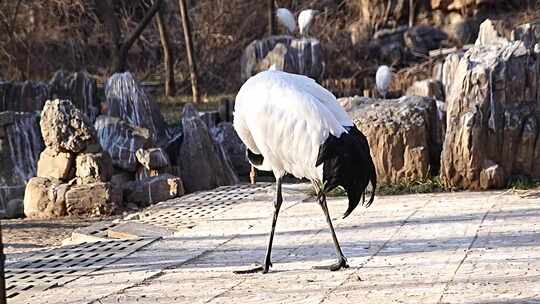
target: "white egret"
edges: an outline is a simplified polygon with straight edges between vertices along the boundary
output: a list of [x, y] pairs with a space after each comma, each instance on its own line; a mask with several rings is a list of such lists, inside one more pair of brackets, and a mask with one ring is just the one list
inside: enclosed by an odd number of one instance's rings
[[[276, 179], [276, 196], [273, 219], [266, 255], [263, 265], [249, 270], [237, 271], [237, 273], [249, 273], [259, 271], [266, 273], [271, 265], [271, 251], [276, 223], [282, 202], [281, 188], [283, 176], [288, 172], [298, 178], [305, 178], [311, 181], [317, 191], [317, 199], [323, 211], [330, 229], [338, 260], [334, 265], [318, 267], [334, 271], [348, 266], [337, 239], [328, 210], [325, 194], [339, 185], [347, 191], [348, 207], [343, 217], [347, 217], [357, 207], [360, 202], [367, 207], [373, 202], [376, 185], [376, 174], [367, 139], [355, 126], [342, 107], [338, 104], [334, 95], [308, 77], [279, 71], [264, 71], [247, 80], [240, 90], [236, 98], [234, 117], [234, 127], [242, 141], [246, 144], [248, 160], [259, 170], [272, 171]], [[370, 182], [372, 186], [371, 197], [366, 201], [365, 196], [367, 187]]]
[[314, 18], [318, 13], [318, 10], [308, 9], [306, 10], [301, 11], [298, 17], [298, 24], [300, 35], [304, 36], [308, 36], [309, 34], [309, 29], [312, 23]]
[[277, 9], [276, 10], [276, 16], [278, 20], [282, 25], [286, 27], [291, 35], [295, 32], [296, 28], [296, 20], [294, 16], [291, 11], [285, 8], [279, 8]]
[[386, 98], [387, 93], [392, 80], [392, 71], [388, 66], [384, 65], [383, 65], [378, 68], [378, 69], [376, 73], [376, 87], [380, 95], [384, 98]]

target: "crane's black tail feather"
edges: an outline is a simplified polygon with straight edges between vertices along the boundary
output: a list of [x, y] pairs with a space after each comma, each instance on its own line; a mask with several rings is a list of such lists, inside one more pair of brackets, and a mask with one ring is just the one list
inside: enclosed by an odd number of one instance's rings
[[[342, 134], [339, 138], [330, 134], [319, 150], [316, 166], [323, 164], [323, 181], [325, 185], [324, 191], [329, 191], [340, 185], [345, 188], [349, 201], [348, 208], [344, 214], [343, 218], [348, 217], [361, 201], [363, 206], [368, 207], [373, 203], [377, 184], [377, 179], [375, 167], [371, 157], [369, 145], [366, 137], [354, 126], [346, 128], [348, 132]], [[372, 184], [371, 195], [366, 203], [365, 196], [367, 188], [370, 183]]]

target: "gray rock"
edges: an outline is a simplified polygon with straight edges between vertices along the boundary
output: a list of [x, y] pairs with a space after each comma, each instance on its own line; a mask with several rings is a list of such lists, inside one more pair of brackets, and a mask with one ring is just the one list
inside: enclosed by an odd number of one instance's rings
[[233, 167], [235, 171], [238, 175], [246, 176], [250, 173], [251, 166], [247, 159], [245, 146], [234, 129], [232, 123], [228, 122], [222, 122], [216, 127], [211, 130], [214, 140], [222, 146], [231, 162]]
[[50, 97], [50, 91], [49, 87], [46, 83], [33, 81], [17, 82], [4, 82], [0, 81], [0, 112], [4, 111], [27, 112], [40, 111], [45, 103]]
[[103, 148], [111, 157], [114, 165], [131, 172], [135, 172], [137, 168], [138, 162], [136, 156], [136, 151], [140, 149], [146, 149], [154, 146], [152, 138], [151, 132], [147, 129], [130, 124], [117, 118], [100, 115], [94, 124], [99, 142]]
[[0, 210], [6, 210], [11, 200], [18, 199], [23, 199], [26, 182], [32, 177], [36, 175], [38, 158], [44, 147], [39, 126], [39, 116], [34, 113], [26, 113], [0, 112]]
[[448, 39], [448, 35], [440, 29], [433, 27], [422, 25], [418, 25], [420, 26], [415, 26], [407, 30], [404, 35], [405, 46], [406, 45], [413, 55], [420, 56], [428, 56], [430, 50], [440, 48], [442, 41]]
[[165, 168], [170, 166], [170, 162], [169, 158], [163, 149], [159, 148], [152, 148], [150, 149], [140, 149], [136, 151], [136, 156], [139, 163], [145, 168], [149, 170]]
[[195, 108], [191, 104], [187, 104], [184, 108], [182, 117], [183, 135], [183, 140], [179, 150], [177, 159], [181, 172], [182, 181], [187, 192], [191, 192], [210, 189], [220, 186], [238, 183], [238, 179], [233, 170], [229, 160], [220, 144], [214, 141], [206, 125], [200, 118]]
[[88, 117], [73, 105], [69, 100], [47, 100], [41, 115], [40, 125], [42, 135], [46, 146], [57, 151], [68, 151], [76, 153], [83, 151], [89, 144], [96, 142], [96, 132]]
[[303, 38], [299, 39], [289, 36], [271, 36], [259, 40], [255, 40], [246, 47], [241, 59], [242, 79], [245, 80], [261, 71], [266, 70], [274, 64], [277, 69], [292, 73], [305, 75], [313, 79], [321, 80], [323, 76], [325, 68], [325, 63], [320, 42], [316, 39], [312, 38]]
[[109, 116], [116, 117], [132, 125], [144, 128], [149, 130], [152, 140], [159, 146], [166, 144], [170, 137], [168, 133], [167, 126], [157, 104], [152, 101], [146, 94], [139, 83], [130, 72], [120, 73], [115, 74], [108, 79], [105, 88], [105, 93], [107, 101], [107, 113]]
[[96, 79], [91, 77], [87, 72], [66, 73], [64, 70], [59, 70], [53, 76], [49, 83], [52, 98], [63, 99], [68, 99], [89, 118], [90, 122], [94, 122], [99, 113], [100, 107], [97, 97], [97, 88]]

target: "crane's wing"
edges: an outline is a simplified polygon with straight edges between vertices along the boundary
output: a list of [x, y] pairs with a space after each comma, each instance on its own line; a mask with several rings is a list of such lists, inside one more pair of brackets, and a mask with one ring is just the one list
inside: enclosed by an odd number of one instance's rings
[[320, 178], [314, 170], [320, 146], [330, 134], [339, 137], [345, 130], [342, 123], [348, 125], [352, 124], [331, 93], [316, 84], [313, 80], [306, 77], [278, 71], [266, 71], [253, 76], [243, 85], [236, 98], [234, 125], [241, 139], [252, 152], [263, 156], [268, 165], [276, 172], [288, 172], [298, 177], [304, 177], [312, 179]]

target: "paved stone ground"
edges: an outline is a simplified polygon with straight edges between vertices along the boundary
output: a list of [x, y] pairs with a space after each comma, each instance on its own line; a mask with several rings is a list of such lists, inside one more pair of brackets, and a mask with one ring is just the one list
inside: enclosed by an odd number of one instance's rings
[[107, 266], [59, 287], [13, 299], [11, 303], [288, 303], [540, 303], [540, 196], [537, 192], [523, 198], [507, 192], [453, 193], [378, 197], [371, 208], [359, 208], [347, 219], [340, 218], [346, 207], [345, 198], [329, 198], [329, 204], [339, 240], [350, 265], [349, 269], [336, 272], [310, 269], [315, 265], [332, 263], [335, 252], [321, 209], [312, 201], [304, 201], [292, 189], [287, 194], [278, 222], [273, 254], [274, 266], [268, 274], [236, 275], [233, 271], [263, 260], [273, 208], [270, 194], [263, 194], [237, 204], [212, 217], [154, 242]]

